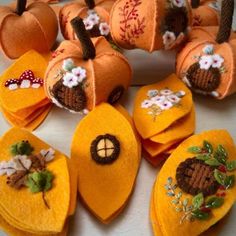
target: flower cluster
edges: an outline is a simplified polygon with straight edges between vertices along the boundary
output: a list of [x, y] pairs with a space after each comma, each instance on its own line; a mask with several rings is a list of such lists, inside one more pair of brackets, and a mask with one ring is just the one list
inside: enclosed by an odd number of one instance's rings
[[86, 30], [92, 30], [94, 26], [98, 26], [100, 34], [104, 36], [105, 36], [109, 35], [110, 31], [110, 29], [109, 25], [105, 22], [100, 22], [100, 18], [97, 13], [93, 10], [90, 10], [86, 13], [88, 13], [87, 17], [83, 20]]

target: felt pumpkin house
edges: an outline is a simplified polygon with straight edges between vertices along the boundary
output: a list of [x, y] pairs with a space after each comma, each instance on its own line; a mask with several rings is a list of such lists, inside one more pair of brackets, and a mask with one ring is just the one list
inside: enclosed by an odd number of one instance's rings
[[18, 58], [29, 50], [33, 49], [41, 53], [49, 52], [51, 48], [55, 42], [57, 35], [58, 31], [58, 27], [57, 18], [54, 12], [48, 4], [40, 2], [32, 3], [26, 8], [27, 0], [17, 0], [17, 5], [16, 10], [6, 6], [0, 6], [0, 45], [3, 52], [6, 56], [12, 59]]
[[191, 9], [187, 0], [151, 0], [147, 1], [143, 0], [132, 0], [128, 1], [124, 0], [117, 0], [113, 6], [111, 13], [110, 23], [112, 38], [116, 44], [123, 48], [128, 49], [140, 48], [150, 52], [160, 49], [171, 49], [176, 47], [184, 41], [188, 32], [189, 26], [191, 26]]
[[190, 0], [191, 3], [193, 15], [193, 26], [216, 26], [219, 24], [220, 18], [220, 7], [217, 1], [207, 0], [201, 0], [203, 1], [197, 0]]
[[222, 2], [222, 6], [221, 21], [218, 33], [215, 40], [211, 37], [215, 34], [204, 34], [209, 36], [205, 38], [198, 38], [189, 42], [177, 56], [176, 73], [193, 91], [206, 95], [211, 95], [219, 99], [222, 99], [236, 92], [235, 67], [236, 40], [230, 38], [233, 15], [234, 7], [234, 0], [227, 0]]
[[91, 37], [103, 36], [110, 40], [111, 39], [110, 35], [109, 18], [111, 8], [115, 1], [113, 0], [80, 0], [75, 2], [64, 5], [61, 9], [59, 15], [61, 31], [65, 39], [69, 39], [73, 40], [77, 38], [76, 34], [73, 28], [70, 23], [71, 20], [76, 17], [79, 17], [83, 19], [86, 29]]
[[73, 112], [82, 112], [87, 113], [88, 110], [92, 110], [96, 105], [102, 102], [108, 102], [112, 104], [116, 103], [121, 97], [123, 93], [128, 87], [132, 76], [132, 72], [129, 64], [123, 55], [113, 49], [109, 43], [102, 37], [95, 38], [91, 40], [86, 30], [82, 19], [76, 18], [71, 22], [79, 40], [63, 41], [55, 53], [53, 58], [49, 63], [45, 77], [45, 89], [49, 98], [57, 105]]

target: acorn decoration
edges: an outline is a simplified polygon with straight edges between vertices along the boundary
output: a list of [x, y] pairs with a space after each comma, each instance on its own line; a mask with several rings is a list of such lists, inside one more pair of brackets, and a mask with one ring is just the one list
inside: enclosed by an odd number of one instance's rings
[[82, 18], [86, 29], [90, 36], [91, 37], [105, 36], [107, 39], [111, 39], [110, 34], [109, 19], [110, 11], [115, 0], [80, 0], [75, 2], [67, 4], [61, 8], [59, 15], [61, 31], [65, 39], [76, 39], [77, 37], [75, 32], [73, 28], [70, 23], [73, 18], [78, 17]]
[[67, 40], [62, 42], [54, 54], [53, 58], [49, 63], [45, 76], [45, 89], [48, 96], [57, 106], [62, 107], [73, 112], [79, 112], [86, 113], [94, 108], [98, 104], [102, 102], [108, 102], [112, 104], [116, 103], [121, 97], [130, 84], [132, 73], [129, 63], [122, 54], [113, 49], [103, 36], [101, 37], [90, 39], [89, 35], [81, 18], [77, 17], [70, 22], [79, 40]]
[[236, 84], [234, 67], [236, 63], [235, 59], [236, 49], [236, 39], [230, 39], [234, 7], [234, 0], [224, 0], [222, 3], [221, 21], [215, 41], [210, 34], [205, 38], [192, 38], [192, 41], [186, 44], [182, 51], [177, 56], [177, 61], [176, 70], [179, 77], [194, 91], [206, 95], [211, 95], [219, 99], [222, 99], [236, 92]]
[[110, 24], [112, 37], [115, 43], [121, 47], [128, 49], [140, 48], [150, 52], [161, 49], [173, 49], [180, 45], [185, 39], [191, 25], [192, 25], [191, 18], [191, 8], [187, 0], [151, 0], [147, 1], [141, 0], [132, 0], [128, 1], [124, 0], [117, 0], [114, 5], [111, 11], [111, 20]]
[[49, 52], [51, 48], [55, 42], [57, 36], [58, 30], [58, 26], [57, 19], [56, 15], [52, 9], [48, 4], [41, 2], [36, 2], [28, 5], [26, 9], [27, 0], [17, 0], [17, 6], [15, 10], [10, 7], [4, 6], [0, 6], [0, 45], [4, 54], [8, 57], [12, 59], [18, 58], [29, 50], [33, 49], [41, 53]]

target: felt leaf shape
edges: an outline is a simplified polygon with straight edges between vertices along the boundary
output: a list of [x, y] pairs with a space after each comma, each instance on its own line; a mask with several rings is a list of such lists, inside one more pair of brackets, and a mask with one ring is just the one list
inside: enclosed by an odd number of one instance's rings
[[[42, 200], [42, 193], [33, 193], [26, 188], [22, 188], [17, 190], [7, 185], [5, 176], [0, 176], [0, 185], [2, 190], [0, 197], [0, 214], [4, 219], [7, 222], [14, 227], [23, 231], [39, 234], [47, 234], [52, 233], [54, 234], [62, 232], [67, 216], [70, 204], [70, 183], [66, 157], [56, 150], [54, 160], [47, 163], [47, 170], [54, 175], [52, 187], [50, 184], [51, 175], [47, 173], [45, 178], [45, 172], [43, 176], [33, 176], [33, 179], [40, 182], [40, 188], [46, 190], [50, 190], [44, 195], [51, 209], [47, 208]], [[13, 144], [21, 142], [23, 140], [29, 140], [27, 141], [34, 146], [34, 153], [40, 153], [41, 150], [49, 150], [50, 146], [39, 139], [27, 131], [19, 128], [12, 128], [1, 138], [0, 143], [1, 154], [0, 161], [7, 161], [12, 158], [8, 148]], [[35, 190], [32, 192], [37, 192], [35, 186], [31, 186], [31, 190]]]
[[[81, 197], [86, 205], [97, 218], [103, 222], [106, 223], [110, 222], [123, 208], [127, 202], [133, 190], [140, 162], [140, 151], [136, 136], [130, 123], [122, 114], [110, 105], [104, 103], [99, 105], [82, 120], [76, 129], [72, 143], [71, 152], [71, 156], [76, 166], [78, 175], [78, 189]], [[107, 164], [98, 162], [93, 157], [93, 148], [91, 151], [91, 145], [100, 135], [110, 134], [105, 137], [113, 136], [119, 143], [119, 154], [115, 160]], [[114, 147], [117, 148], [116, 144], [111, 144], [111, 139], [107, 141], [102, 140], [101, 142], [106, 142], [110, 149]], [[100, 148], [97, 151], [98, 157]], [[90, 128], [93, 123], [93, 129]], [[106, 153], [110, 153], [108, 149]], [[85, 133], [87, 135], [80, 135]]]
[[[156, 213], [159, 225], [163, 235], [199, 235], [207, 230], [219, 221], [227, 214], [234, 203], [236, 198], [236, 187], [234, 186], [226, 190], [223, 205], [221, 200], [212, 199], [209, 197], [208, 201], [212, 204], [212, 201], [214, 200], [214, 206], [220, 206], [211, 210], [213, 212], [208, 216], [203, 213], [208, 211], [201, 211], [198, 209], [194, 210], [192, 216], [197, 216], [203, 220], [187, 221], [182, 221], [186, 209], [190, 211], [192, 195], [186, 193], [177, 186], [176, 185], [176, 171], [178, 166], [189, 158], [193, 158], [196, 154], [188, 152], [188, 147], [195, 146], [201, 147], [204, 141], [207, 140], [216, 149], [220, 143], [228, 153], [228, 157], [230, 161], [235, 160], [236, 152], [235, 144], [227, 131], [223, 130], [210, 130], [212, 131], [207, 131], [189, 138], [180, 144], [177, 149], [173, 152], [162, 168], [157, 178], [157, 183], [154, 189], [154, 199], [156, 207]], [[184, 211], [176, 211], [180, 209], [173, 208], [172, 198], [181, 191], [181, 201], [188, 199]], [[229, 173], [234, 176], [236, 171], [234, 171]], [[207, 205], [207, 198], [204, 199]], [[165, 219], [168, 215], [168, 221]]]
[[[166, 79], [155, 84], [150, 85], [142, 87], [137, 93], [135, 100], [133, 114], [135, 125], [139, 133], [144, 140], [160, 133], [166, 129], [176, 121], [188, 114], [192, 108], [192, 95], [189, 89], [179, 80], [175, 74], [172, 74]], [[156, 94], [151, 94], [151, 99], [149, 94], [152, 90], [157, 91], [164, 94], [162, 95], [152, 96]], [[146, 99], [148, 102], [148, 106], [149, 107], [145, 108], [145, 103]], [[167, 104], [169, 105], [168, 109], [162, 107]], [[176, 99], [177, 103], [173, 102], [172, 98]], [[161, 101], [157, 101], [158, 98]], [[170, 100], [166, 99], [169, 98]]]

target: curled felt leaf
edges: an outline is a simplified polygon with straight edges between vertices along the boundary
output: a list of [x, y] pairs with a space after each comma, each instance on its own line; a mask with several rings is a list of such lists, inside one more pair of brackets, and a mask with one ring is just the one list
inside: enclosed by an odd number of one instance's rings
[[0, 164], [0, 175], [4, 175], [6, 174], [7, 176], [11, 176], [10, 175], [15, 173], [16, 171], [16, 169], [14, 167], [14, 162], [12, 161], [6, 162], [8, 161], [2, 161]]
[[40, 154], [36, 155], [33, 155], [29, 156], [30, 161], [31, 159], [32, 165], [31, 167], [34, 168], [32, 169], [40, 170], [45, 168], [46, 164], [45, 158]]
[[193, 200], [192, 198], [192, 203], [195, 209], [199, 209], [201, 207], [204, 202], [204, 197], [202, 193], [197, 194], [199, 195], [194, 196]]
[[210, 197], [206, 203], [205, 207], [208, 208], [218, 208], [222, 206], [224, 202], [224, 199], [223, 198], [215, 197], [211, 197], [211, 199]]
[[202, 210], [197, 209], [191, 212], [191, 213], [193, 217], [198, 219], [199, 220], [204, 220], [208, 219], [210, 215], [209, 214], [209, 213], [201, 211]]
[[25, 170], [19, 170], [17, 171], [13, 174], [7, 177], [7, 184], [11, 187], [18, 189], [25, 185], [27, 177], [27, 173], [29, 173]]
[[45, 159], [46, 162], [49, 162], [53, 160], [55, 155], [55, 150], [54, 150], [51, 148], [50, 148], [46, 150], [41, 150], [40, 153]]
[[230, 161], [226, 163], [227, 170], [230, 171], [234, 171], [236, 168], [236, 160], [232, 160], [234, 161]]
[[34, 148], [32, 147], [28, 141], [22, 141], [12, 145], [10, 149], [10, 151], [13, 156], [18, 155], [29, 155], [33, 152]]

